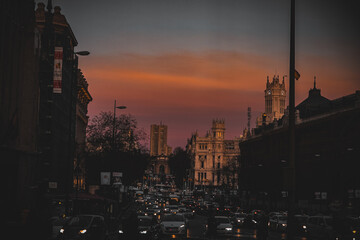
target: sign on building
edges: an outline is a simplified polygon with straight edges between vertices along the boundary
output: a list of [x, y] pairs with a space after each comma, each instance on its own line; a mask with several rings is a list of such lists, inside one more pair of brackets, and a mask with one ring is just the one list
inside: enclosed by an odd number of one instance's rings
[[62, 93], [62, 74], [63, 56], [63, 48], [61, 47], [55, 47], [54, 56], [54, 63], [53, 82], [53, 93]]
[[111, 179], [111, 173], [109, 172], [102, 172], [100, 173], [101, 181], [101, 185], [110, 185]]

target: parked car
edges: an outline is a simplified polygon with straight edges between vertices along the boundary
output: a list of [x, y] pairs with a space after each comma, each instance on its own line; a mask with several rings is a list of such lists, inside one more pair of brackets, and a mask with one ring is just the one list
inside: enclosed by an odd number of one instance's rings
[[164, 235], [179, 235], [186, 236], [186, 220], [183, 214], [165, 214], [162, 219], [160, 224], [161, 228], [161, 234]]
[[233, 233], [233, 226], [229, 218], [225, 216], [215, 216], [216, 228], [216, 234], [219, 235], [229, 235]]
[[59, 239], [62, 240], [73, 239], [96, 240], [105, 240], [107, 237], [107, 228], [103, 217], [99, 215], [78, 215], [73, 217], [67, 221], [65, 225], [60, 229]]

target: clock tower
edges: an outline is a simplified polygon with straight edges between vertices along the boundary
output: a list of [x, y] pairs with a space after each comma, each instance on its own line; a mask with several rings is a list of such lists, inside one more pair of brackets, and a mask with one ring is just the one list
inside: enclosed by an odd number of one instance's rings
[[258, 126], [262, 125], [265, 120], [265, 124], [268, 124], [274, 121], [274, 120], [278, 120], [284, 115], [285, 111], [285, 106], [286, 94], [284, 76], [281, 83], [280, 84], [279, 77], [278, 75], [273, 77], [272, 82], [269, 81], [269, 76], [267, 76], [267, 79], [266, 88], [264, 92], [265, 94], [265, 111], [262, 115], [262, 116], [257, 119], [257, 126]]

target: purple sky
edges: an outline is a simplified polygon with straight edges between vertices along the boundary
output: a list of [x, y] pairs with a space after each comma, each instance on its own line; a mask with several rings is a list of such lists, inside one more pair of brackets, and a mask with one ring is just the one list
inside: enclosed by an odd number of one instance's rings
[[[264, 109], [264, 91], [267, 75], [288, 75], [289, 67], [289, 18], [290, 0], [170, 0], [120, 0], [93, 1], [89, 0], [53, 0], [53, 6], [59, 5], [71, 26], [79, 43], [77, 50], [87, 50], [91, 52], [90, 56], [81, 58], [78, 63], [89, 83], [89, 90], [94, 100], [89, 106], [89, 114], [90, 118], [102, 111], [112, 111], [115, 98], [119, 105], [126, 105], [128, 109], [117, 111], [133, 115], [138, 121], [139, 126], [149, 133], [150, 125], [161, 121], [168, 126], [168, 144], [174, 148], [178, 146], [184, 147], [192, 132], [198, 130], [202, 136], [211, 128], [212, 118], [224, 118], [226, 126], [226, 138], [230, 139], [241, 134], [247, 123], [247, 107], [251, 106], [253, 111], [252, 128], [255, 124], [255, 119]], [[330, 0], [326, 1], [298, 0], [296, 6], [296, 68], [301, 74], [300, 80], [296, 82], [296, 104], [305, 99], [312, 84], [314, 75], [317, 76], [318, 87], [322, 89], [322, 95], [330, 99], [353, 93], [360, 88], [359, 74], [360, 46], [360, 9], [358, 0]]]

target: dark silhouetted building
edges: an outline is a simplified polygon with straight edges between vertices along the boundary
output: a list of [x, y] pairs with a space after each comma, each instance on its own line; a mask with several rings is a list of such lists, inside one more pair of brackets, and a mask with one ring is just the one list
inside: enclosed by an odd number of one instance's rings
[[[321, 96], [320, 91], [314, 83], [314, 88], [310, 89], [308, 98], [296, 107], [298, 114], [295, 133], [296, 139], [295, 159], [296, 163], [296, 185], [295, 192], [298, 205], [304, 209], [320, 211], [327, 211], [335, 205], [340, 205], [344, 208], [359, 213], [360, 195], [360, 176], [356, 167], [360, 154], [360, 141], [359, 137], [360, 129], [360, 91], [333, 100], [329, 100]], [[293, 190], [291, 182], [286, 173], [289, 160], [289, 140], [287, 120], [287, 114], [276, 123], [269, 126], [257, 128], [253, 135], [240, 142], [241, 158], [241, 164], [239, 185], [242, 190], [243, 204], [247, 206], [260, 206], [271, 209], [282, 208], [287, 208], [287, 201]]]

